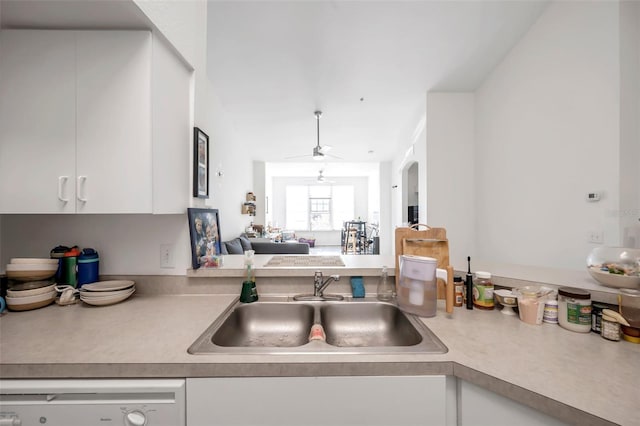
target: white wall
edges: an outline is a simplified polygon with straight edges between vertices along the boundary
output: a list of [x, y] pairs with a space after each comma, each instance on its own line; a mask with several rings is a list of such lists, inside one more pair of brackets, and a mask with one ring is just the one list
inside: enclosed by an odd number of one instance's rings
[[476, 164], [474, 160], [475, 152], [475, 98], [473, 93], [427, 93], [426, 157], [427, 177], [426, 183], [427, 203], [427, 215], [430, 226], [446, 228], [450, 252], [450, 263], [458, 268], [466, 269], [466, 256], [474, 256], [474, 239], [476, 226], [475, 217], [475, 204], [483, 201], [475, 198], [474, 178]]
[[[252, 190], [256, 198], [256, 216], [252, 218], [255, 224], [266, 225], [267, 222], [266, 217], [266, 198], [268, 182], [265, 177], [266, 169], [266, 163], [262, 161], [253, 161], [253, 183]], [[269, 193], [272, 191], [269, 185]]]
[[407, 170], [407, 206], [414, 206], [418, 205], [419, 201], [419, 168], [418, 163], [412, 163]]
[[380, 202], [379, 206], [380, 212], [379, 232], [380, 244], [379, 249], [381, 255], [386, 255], [393, 254], [395, 250], [394, 243], [394, 229], [392, 215], [392, 206], [394, 193], [392, 175], [392, 162], [382, 162], [379, 166], [379, 194]]
[[640, 166], [640, 107], [640, 2], [623, 2], [620, 7], [620, 67], [621, 83], [620, 87], [621, 105], [620, 130], [621, 134], [620, 143], [620, 206], [618, 214], [622, 236], [622, 245], [626, 247], [635, 247], [640, 248]]
[[[606, 246], [620, 243], [616, 218], [609, 214], [619, 207], [620, 107], [619, 39], [618, 34], [618, 4], [611, 2], [557, 2], [550, 5], [521, 41], [492, 73], [476, 93], [476, 206], [475, 211], [477, 253], [482, 259], [505, 263], [547, 266], [571, 269], [584, 269], [586, 256], [594, 245], [587, 243], [587, 232], [591, 230], [603, 231]], [[604, 198], [595, 204], [585, 201], [586, 192], [603, 190]]]
[[202, 69], [204, 65], [202, 61], [206, 58], [202, 54], [205, 47], [203, 36], [206, 32], [206, 28], [201, 25], [203, 19], [206, 19], [206, 1], [200, 0], [179, 1], [173, 0], [132, 0], [154, 24], [171, 42], [184, 58], [193, 68]]
[[[2, 266], [12, 257], [49, 257], [50, 250], [58, 245], [88, 247], [96, 249], [100, 256], [100, 274], [140, 274], [183, 275], [191, 263], [189, 247], [189, 235], [186, 215], [4, 215], [2, 222], [3, 227], [2, 238]], [[173, 244], [176, 269], [160, 269], [160, 244]]]
[[[390, 176], [392, 188], [392, 212], [391, 217], [393, 228], [404, 225], [407, 221], [407, 212], [405, 207], [409, 201], [408, 191], [414, 191], [409, 186], [407, 175], [408, 168], [416, 163], [418, 170], [418, 189], [419, 223], [428, 224], [427, 211], [427, 190], [425, 182], [427, 178], [426, 149], [426, 104], [409, 120], [409, 125], [398, 142], [398, 154], [391, 163], [391, 172]], [[392, 241], [392, 248], [396, 243]]]

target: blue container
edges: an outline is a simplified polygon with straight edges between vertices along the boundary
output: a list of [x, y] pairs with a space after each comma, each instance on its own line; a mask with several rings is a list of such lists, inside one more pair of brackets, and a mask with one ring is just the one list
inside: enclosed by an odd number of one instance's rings
[[99, 255], [94, 249], [88, 248], [83, 249], [81, 254], [78, 258], [78, 288], [85, 284], [97, 282], [99, 279]]

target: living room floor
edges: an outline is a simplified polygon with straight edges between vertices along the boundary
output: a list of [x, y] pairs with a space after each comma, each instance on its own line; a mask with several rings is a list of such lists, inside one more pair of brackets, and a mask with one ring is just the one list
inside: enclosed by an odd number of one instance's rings
[[311, 247], [310, 249], [310, 253], [308, 254], [317, 255], [340, 255], [341, 253], [341, 248], [340, 244], [335, 246], [319, 246]]

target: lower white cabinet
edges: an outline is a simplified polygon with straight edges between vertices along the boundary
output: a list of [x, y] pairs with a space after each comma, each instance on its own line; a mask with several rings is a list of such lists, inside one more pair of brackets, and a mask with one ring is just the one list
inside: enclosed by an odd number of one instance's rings
[[458, 380], [458, 424], [462, 426], [488, 426], [507, 425], [530, 426], [559, 426], [567, 424], [553, 417], [490, 391], [462, 380]]
[[456, 380], [445, 376], [352, 376], [348, 377], [275, 377], [253, 378], [199, 378], [187, 379], [187, 426], [242, 425], [365, 425], [369, 426], [380, 425], [455, 425], [455, 384], [447, 387], [447, 381]]

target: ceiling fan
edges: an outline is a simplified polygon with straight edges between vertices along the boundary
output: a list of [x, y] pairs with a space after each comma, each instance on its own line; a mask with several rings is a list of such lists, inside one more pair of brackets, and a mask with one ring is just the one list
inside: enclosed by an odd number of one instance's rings
[[322, 113], [322, 111], [317, 111], [313, 112], [316, 118], [317, 124], [317, 143], [313, 150], [312, 155], [306, 155], [290, 157], [286, 159], [290, 159], [306, 157], [311, 157], [315, 160], [320, 161], [328, 157], [339, 159], [342, 159], [334, 155], [328, 154], [328, 152], [332, 147], [327, 145], [321, 146], [320, 143], [320, 126], [319, 124]]
[[319, 174], [316, 179], [318, 183], [336, 183], [333, 181], [329, 181], [325, 179], [327, 178], [323, 175], [324, 171], [325, 170], [321, 169], [319, 170]]

